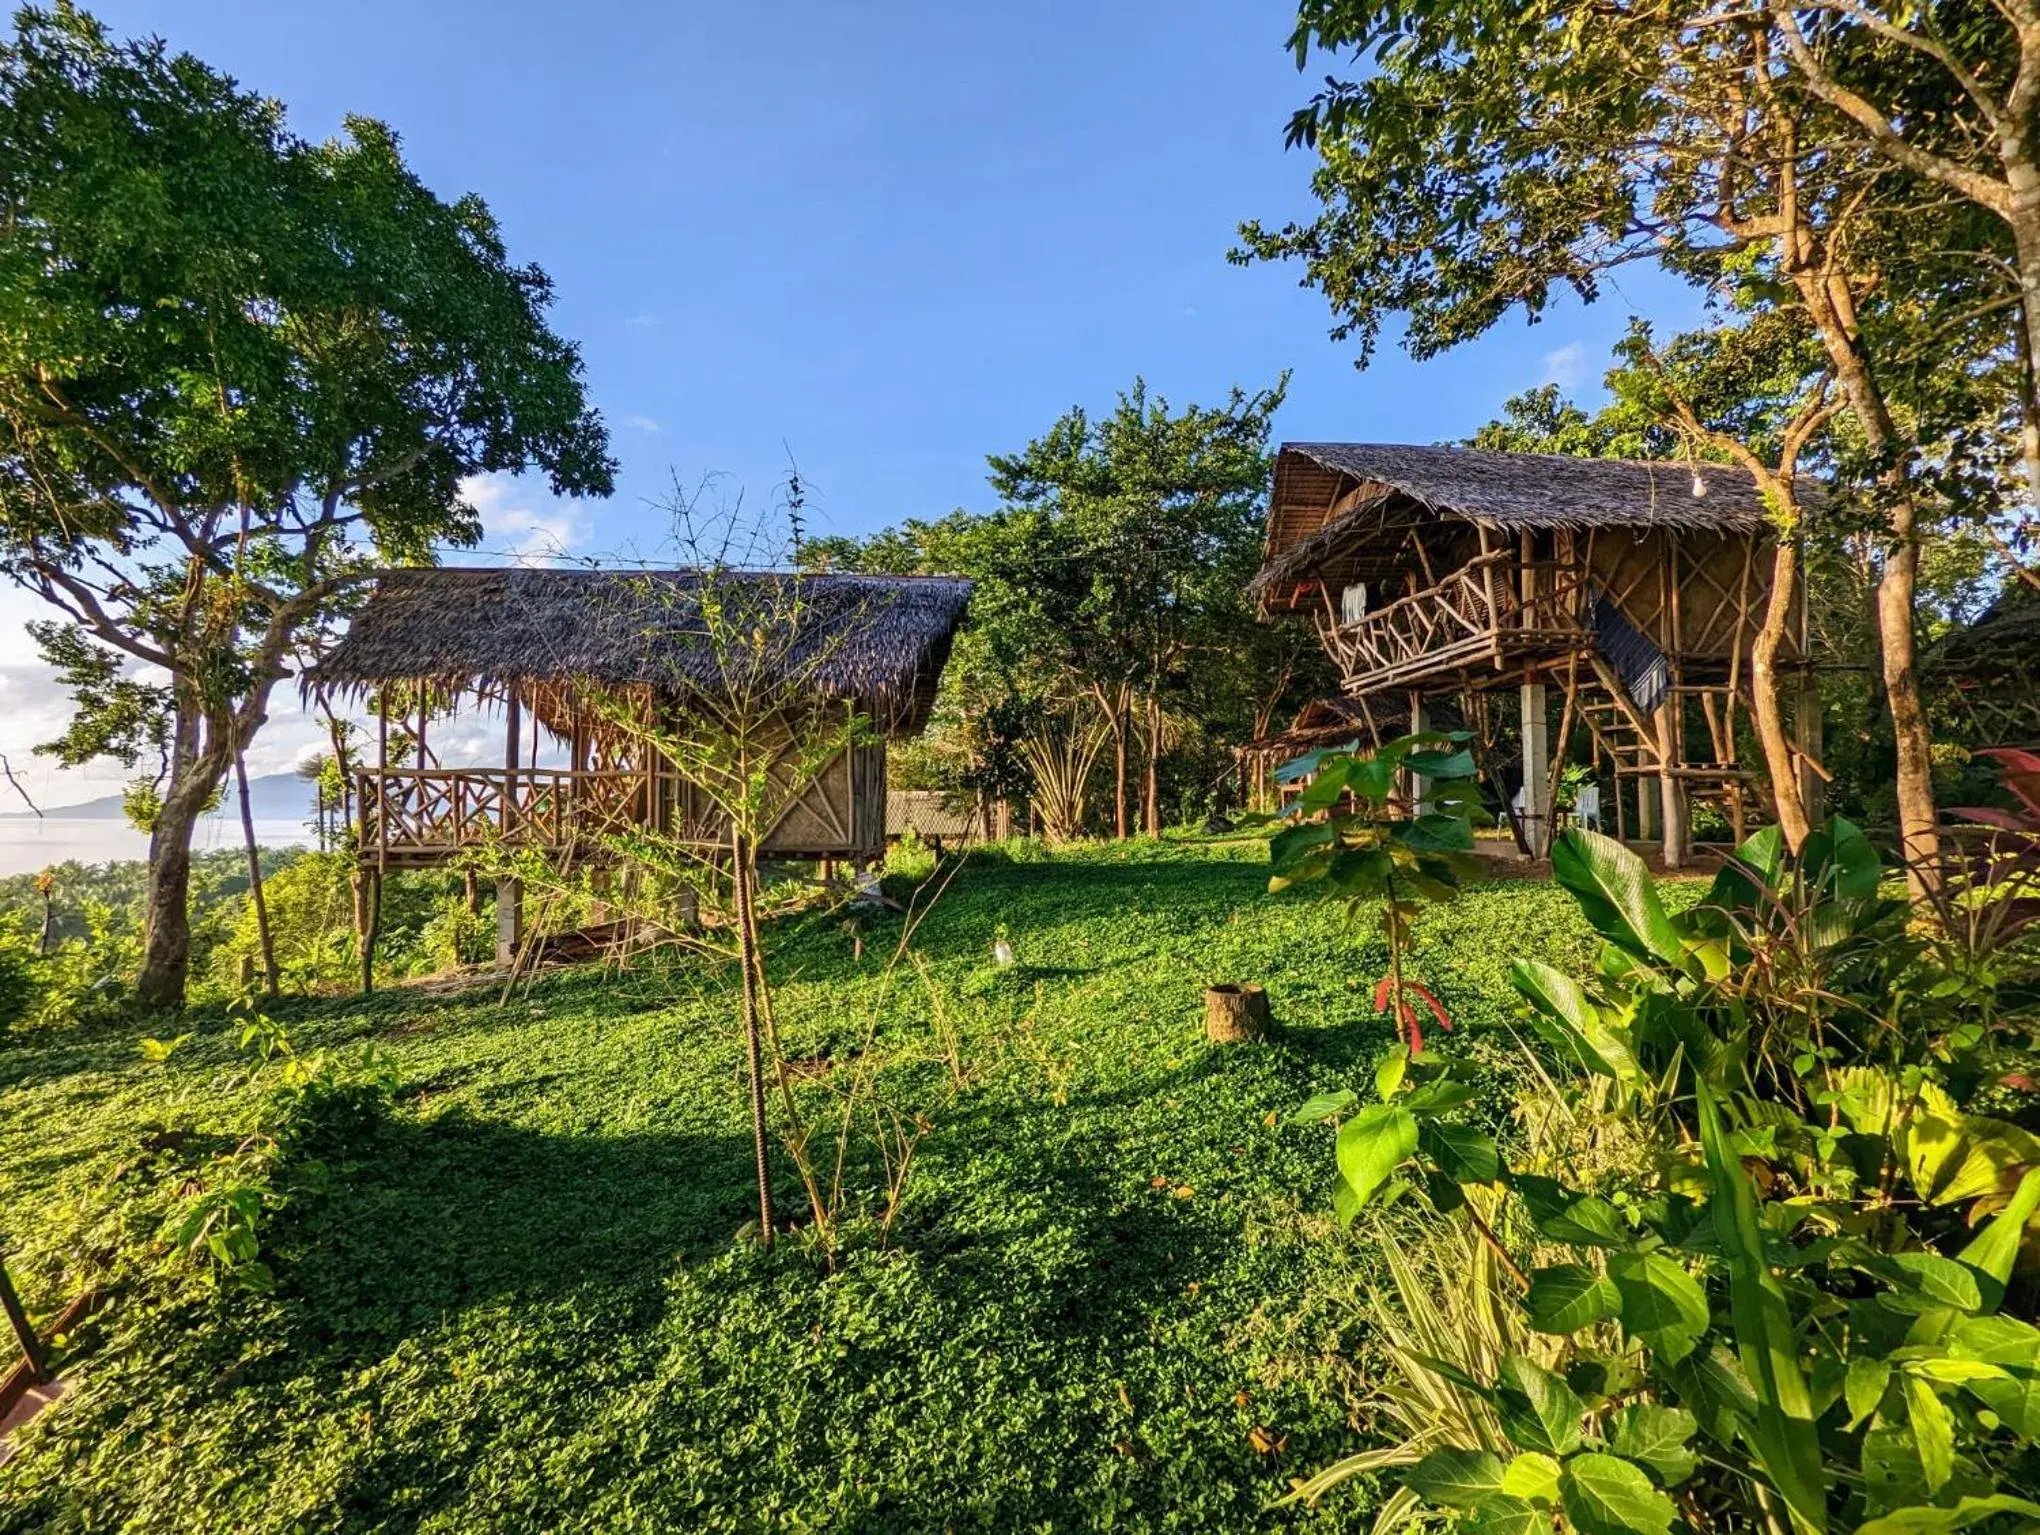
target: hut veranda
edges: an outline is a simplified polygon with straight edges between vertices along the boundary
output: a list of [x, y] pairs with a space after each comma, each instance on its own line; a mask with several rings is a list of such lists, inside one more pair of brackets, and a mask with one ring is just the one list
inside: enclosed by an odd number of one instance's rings
[[[1249, 587], [1264, 618], [1309, 620], [1338, 672], [1343, 699], [1311, 710], [1288, 735], [1318, 745], [1346, 730], [1362, 745], [1385, 725], [1425, 729], [1445, 701], [1470, 727], [1513, 691], [1520, 744], [1513, 811], [1532, 854], [1548, 851], [1554, 830], [1553, 712], [1559, 749], [1580, 728], [1615, 785], [1615, 802], [1602, 813], [1619, 835], [1660, 843], [1667, 867], [1686, 861], [1694, 800], [1714, 801], [1738, 832], [1758, 801], [1760, 779], [1739, 756], [1737, 720], [1750, 709], [1750, 655], [1769, 589], [1771, 525], [1751, 474], [1719, 464], [1607, 460], [1452, 448], [1352, 443], [1287, 443], [1278, 451], [1268, 512], [1265, 563]], [[1822, 782], [1819, 703], [1813, 692], [1802, 584], [1779, 667], [1789, 679], [1795, 767], [1812, 805]]]
[[[757, 851], [770, 859], [869, 862], [884, 853], [887, 741], [923, 728], [972, 586], [958, 579], [748, 571], [437, 567], [385, 571], [346, 633], [308, 681], [327, 695], [377, 699], [374, 756], [354, 773], [362, 937], [371, 947], [384, 872], [459, 863], [485, 848], [536, 849], [564, 863], [610, 864], [634, 827], [713, 855], [729, 841], [724, 817], [658, 746], [742, 702], [769, 705], [778, 724], [773, 772], [811, 779], [786, 802]], [[502, 766], [444, 766], [435, 751], [453, 712], [502, 711]], [[497, 887], [498, 958], [507, 963], [520, 945], [522, 889], [503, 878]], [[819, 762], [800, 760], [816, 740], [845, 742]], [[391, 696], [408, 701], [409, 717], [391, 720]]]

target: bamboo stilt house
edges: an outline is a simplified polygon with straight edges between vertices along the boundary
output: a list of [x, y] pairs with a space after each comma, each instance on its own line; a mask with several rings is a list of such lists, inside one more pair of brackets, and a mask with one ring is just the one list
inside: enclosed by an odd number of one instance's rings
[[641, 826], [707, 848], [727, 841], [717, 812], [662, 759], [657, 744], [736, 696], [778, 700], [783, 765], [857, 715], [874, 729], [830, 758], [759, 845], [764, 857], [869, 860], [885, 848], [885, 740], [921, 730], [971, 591], [969, 582], [943, 578], [693, 571], [451, 567], [386, 571], [342, 639], [307, 681], [328, 695], [432, 697], [503, 709], [502, 766], [442, 766], [431, 743], [449, 729], [419, 713], [399, 723], [406, 761], [391, 760], [389, 714], [380, 712], [374, 761], [356, 772], [357, 842], [365, 868], [443, 865], [490, 841], [599, 860], [616, 835]]
[[[1342, 693], [1355, 701], [1397, 699], [1404, 720], [1421, 723], [1440, 696], [1454, 697], [1471, 720], [1494, 690], [1516, 689], [1522, 717], [1518, 807], [1532, 849], [1548, 847], [1557, 766], [1550, 761], [1549, 687], [1562, 701], [1559, 743], [1581, 726], [1618, 787], [1618, 819], [1628, 825], [1626, 794], [1634, 798], [1636, 832], [1663, 845], [1668, 864], [1685, 857], [1690, 797], [1717, 799], [1738, 823], [1753, 801], [1757, 778], [1738, 757], [1737, 716], [1749, 707], [1750, 650], [1769, 595], [1771, 521], [1749, 473], [1723, 465], [1603, 460], [1438, 447], [1348, 443], [1289, 443], [1278, 452], [1270, 501], [1265, 563], [1249, 588], [1263, 616], [1308, 618], [1340, 672]], [[1807, 776], [1818, 777], [1818, 709], [1808, 695], [1793, 710]], [[1783, 665], [1803, 679], [1807, 668], [1803, 603], [1792, 613]]]
[[2040, 675], [2040, 595], [2022, 581], [2014, 583], [1975, 623], [1949, 633], [1928, 656], [1928, 668], [1939, 684], [1932, 692], [1938, 722], [1958, 739], [1972, 746], [2026, 746], [2040, 740], [2040, 690], [2033, 679]]

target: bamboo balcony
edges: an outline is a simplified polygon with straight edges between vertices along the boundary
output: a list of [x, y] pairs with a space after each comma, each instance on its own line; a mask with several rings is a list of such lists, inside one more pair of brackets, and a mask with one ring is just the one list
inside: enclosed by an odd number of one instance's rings
[[1573, 561], [1522, 562], [1513, 551], [1495, 551], [1467, 562], [1433, 584], [1366, 613], [1355, 623], [1342, 622], [1327, 592], [1327, 610], [1316, 619], [1321, 640], [1340, 668], [1345, 692], [1357, 695], [1458, 677], [1478, 668], [1501, 672], [1518, 663], [1558, 661], [1592, 644], [1587, 621], [1589, 594], [1586, 571]]
[[600, 848], [600, 839], [654, 824], [660, 802], [655, 774], [644, 771], [578, 771], [544, 768], [405, 768], [361, 771], [356, 776], [360, 845], [363, 858], [389, 865], [430, 865], [449, 861], [463, 851], [490, 845], [541, 848], [550, 852]]

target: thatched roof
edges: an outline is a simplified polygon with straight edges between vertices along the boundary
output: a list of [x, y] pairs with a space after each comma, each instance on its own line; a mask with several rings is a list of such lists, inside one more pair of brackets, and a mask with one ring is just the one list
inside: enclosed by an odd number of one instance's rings
[[1696, 465], [1675, 462], [1615, 460], [1489, 451], [1457, 447], [1346, 443], [1287, 443], [1278, 452], [1270, 503], [1266, 562], [1249, 589], [1259, 597], [1311, 570], [1329, 555], [1369, 543], [1399, 543], [1409, 528], [1428, 522], [1454, 522], [1503, 534], [1526, 529], [1672, 529], [1742, 535], [1760, 534], [1769, 526], [1759, 488], [1747, 470], [1713, 463], [1696, 466], [1704, 494], [1695, 495]]
[[2032, 688], [2035, 672], [2040, 670], [2040, 597], [2024, 581], [2015, 581], [1975, 623], [1949, 633], [1928, 657], [1930, 667], [1953, 679], [1978, 682], [2012, 679], [2022, 688]]
[[313, 686], [346, 690], [406, 680], [514, 687], [585, 680], [607, 686], [641, 685], [677, 697], [719, 685], [720, 664], [703, 625], [700, 602], [705, 578], [718, 582], [723, 604], [754, 609], [745, 621], [765, 636], [740, 654], [746, 668], [759, 663], [818, 698], [859, 700], [890, 730], [912, 731], [924, 723], [954, 634], [970, 599], [971, 582], [949, 578], [753, 572], [720, 573], [710, 579], [691, 569], [596, 571], [583, 569], [438, 567], [386, 571], [342, 640], [307, 680]]

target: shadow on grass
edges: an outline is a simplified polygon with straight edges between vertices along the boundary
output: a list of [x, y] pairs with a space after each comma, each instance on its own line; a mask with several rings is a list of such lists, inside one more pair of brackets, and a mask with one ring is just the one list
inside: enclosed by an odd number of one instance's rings
[[749, 1138], [727, 1133], [555, 1134], [454, 1113], [423, 1123], [396, 1117], [351, 1149], [353, 1161], [329, 1171], [326, 1188], [292, 1202], [273, 1230], [280, 1276], [309, 1342], [371, 1355], [467, 1306], [503, 1301], [537, 1303], [572, 1293], [634, 1311], [655, 1306], [674, 1261], [726, 1243], [754, 1212]]

